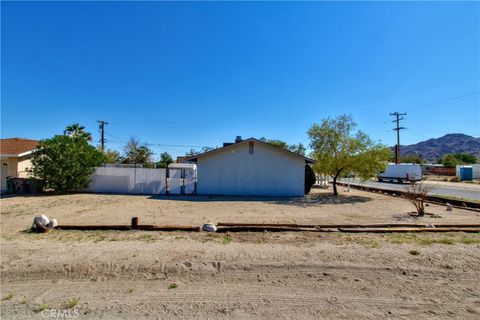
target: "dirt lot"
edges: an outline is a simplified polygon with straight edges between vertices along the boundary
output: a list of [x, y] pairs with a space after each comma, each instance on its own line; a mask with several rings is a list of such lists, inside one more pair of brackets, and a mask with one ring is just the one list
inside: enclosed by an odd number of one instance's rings
[[479, 212], [454, 209], [447, 213], [444, 207], [431, 205], [427, 211], [437, 216], [414, 220], [406, 214], [414, 208], [405, 200], [356, 190], [335, 200], [316, 189], [314, 194], [303, 199], [285, 199], [213, 197], [160, 197], [82, 194], [78, 195], [6, 198], [1, 200], [1, 307], [3, 319], [59, 318], [100, 319], [124, 318], [128, 319], [157, 318], [236, 319], [256, 318], [301, 319], [325, 318], [334, 319], [450, 319], [479, 319], [480, 312], [480, 236], [476, 234], [402, 234], [288, 233], [250, 233], [214, 234], [175, 232], [55, 231], [48, 234], [33, 234], [25, 232], [35, 215], [42, 214], [57, 218], [60, 224], [128, 224], [132, 216], [138, 216], [141, 223], [196, 225], [207, 222], [332, 223], [414, 222], [419, 223], [480, 223]]

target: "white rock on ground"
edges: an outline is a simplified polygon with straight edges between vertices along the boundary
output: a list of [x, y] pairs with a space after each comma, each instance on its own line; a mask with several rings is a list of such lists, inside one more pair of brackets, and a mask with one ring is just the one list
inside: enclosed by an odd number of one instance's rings
[[34, 226], [37, 223], [42, 225], [47, 226], [50, 222], [49, 218], [45, 215], [39, 215], [41, 216], [36, 216], [34, 219]]
[[217, 231], [217, 227], [213, 224], [211, 223], [207, 223], [202, 225], [202, 231], [211, 232], [215, 232]]

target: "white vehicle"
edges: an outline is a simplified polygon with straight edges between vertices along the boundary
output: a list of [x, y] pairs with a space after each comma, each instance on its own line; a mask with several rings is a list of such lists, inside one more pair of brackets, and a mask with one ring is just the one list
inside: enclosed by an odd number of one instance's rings
[[385, 170], [378, 174], [378, 181], [381, 182], [386, 181], [397, 182], [420, 181], [422, 180], [422, 175], [421, 166], [418, 164], [410, 164], [404, 163], [406, 164], [389, 164]]

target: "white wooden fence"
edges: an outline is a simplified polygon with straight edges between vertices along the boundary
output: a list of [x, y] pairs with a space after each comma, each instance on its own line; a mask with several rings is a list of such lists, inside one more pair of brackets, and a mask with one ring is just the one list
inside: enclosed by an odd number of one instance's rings
[[[196, 176], [194, 170], [184, 169], [153, 169], [129, 167], [99, 167], [92, 176], [88, 191], [102, 193], [137, 194], [189, 194], [193, 194], [195, 190]], [[166, 175], [170, 175], [169, 179]]]

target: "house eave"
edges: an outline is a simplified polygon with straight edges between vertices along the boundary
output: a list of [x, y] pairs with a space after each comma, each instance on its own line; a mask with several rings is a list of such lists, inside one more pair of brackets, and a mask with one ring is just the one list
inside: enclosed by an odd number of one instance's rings
[[316, 161], [312, 159], [307, 157], [279, 147], [275, 146], [263, 141], [253, 138], [249, 138], [237, 143], [236, 143], [222, 147], [202, 153], [196, 155], [191, 157], [185, 158], [184, 161], [188, 161], [197, 162], [198, 158], [203, 156], [232, 148], [240, 144], [246, 143], [251, 141], [261, 143], [277, 149], [288, 154], [294, 155], [295, 156], [304, 158], [306, 164], [307, 163], [314, 164]]
[[18, 158], [32, 154], [34, 150], [30, 150], [25, 152], [17, 154], [0, 154], [0, 157], [5, 158]]

